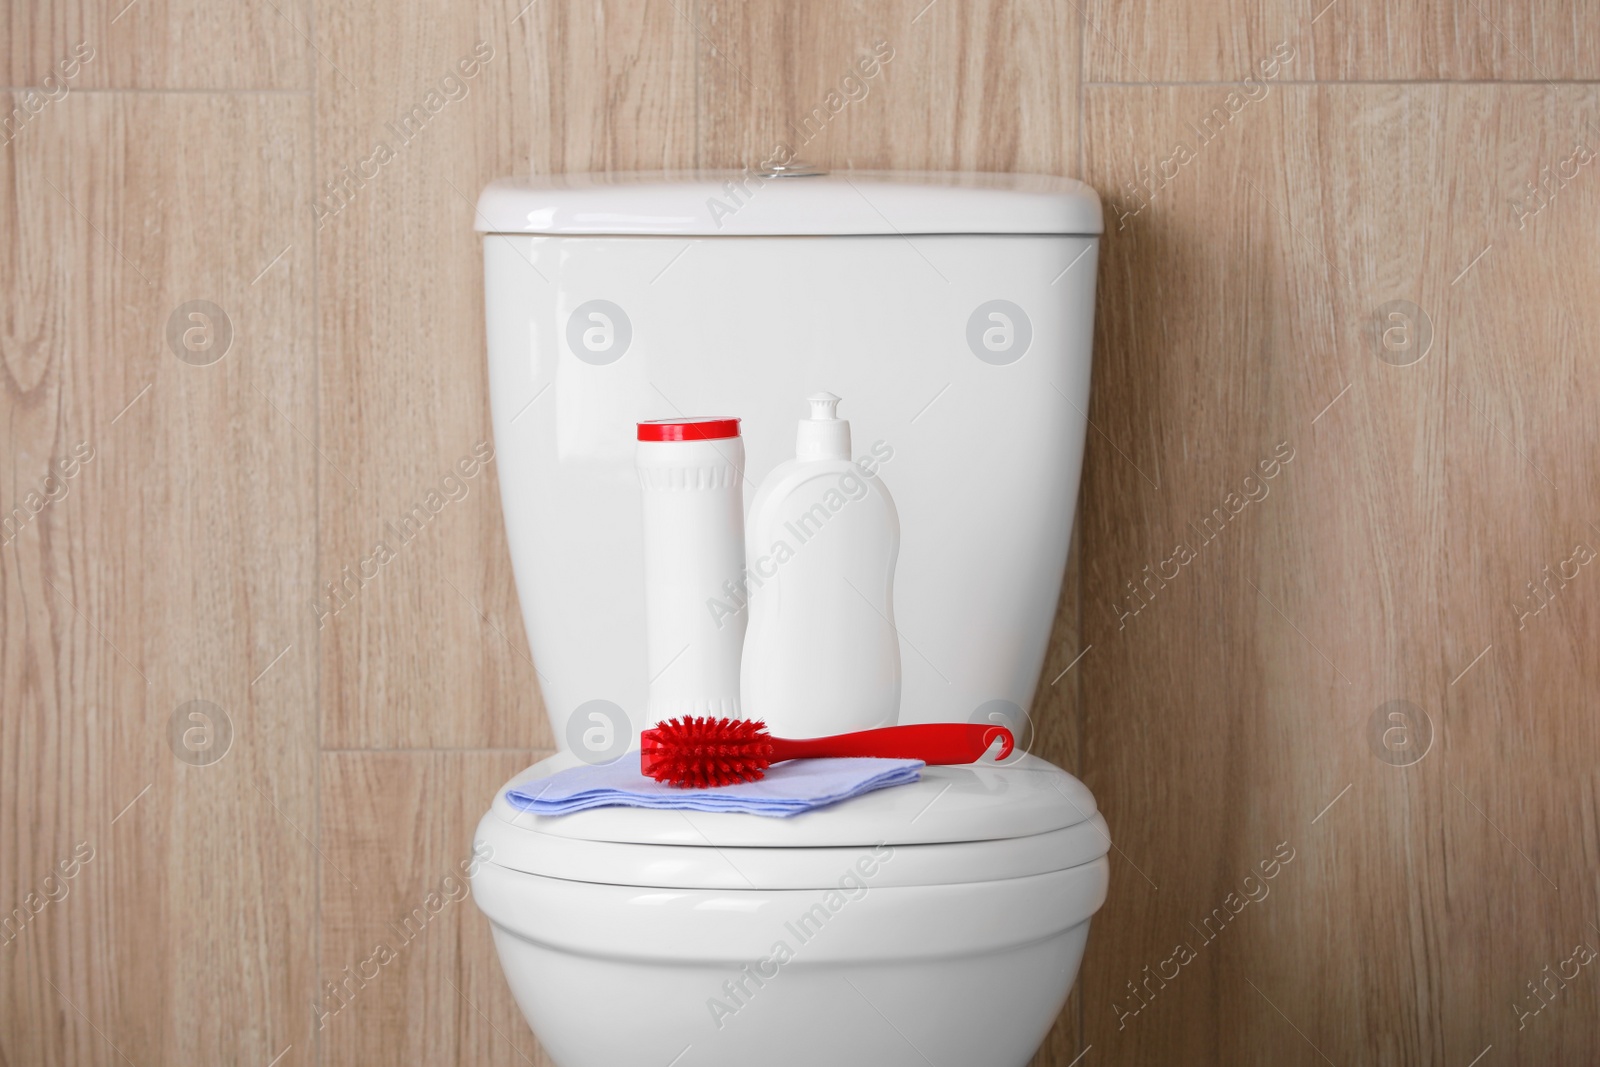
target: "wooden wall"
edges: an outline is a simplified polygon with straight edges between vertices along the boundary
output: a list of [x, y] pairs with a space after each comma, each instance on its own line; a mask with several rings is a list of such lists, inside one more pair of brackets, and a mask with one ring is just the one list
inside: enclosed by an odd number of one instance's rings
[[[1042, 751], [1088, 781], [1115, 834], [1112, 886], [1075, 992], [1037, 1064], [1578, 1064], [1600, 1060], [1599, 907], [1600, 473], [1599, 304], [1600, 15], [1582, 0], [1405, 3], [1105, 0], [786, 4], [643, 0], [445, 2], [10, 0], [0, 18], [0, 520], [0, 921], [0, 1014], [0, 1064], [546, 1064], [503, 985], [482, 918], [454, 889], [472, 826], [495, 785], [551, 747], [516, 604], [492, 465], [456, 487], [444, 478], [489, 435], [475, 194], [509, 172], [741, 165], [761, 159], [881, 39], [894, 59], [801, 153], [830, 166], [1016, 170], [1083, 176], [1108, 200], [1090, 441], [1074, 556], [1037, 705]], [[434, 490], [449, 502], [381, 568], [362, 564], [386, 528]], [[418, 931], [396, 932], [432, 892], [444, 903]], [[396, 131], [433, 90], [439, 110]]]

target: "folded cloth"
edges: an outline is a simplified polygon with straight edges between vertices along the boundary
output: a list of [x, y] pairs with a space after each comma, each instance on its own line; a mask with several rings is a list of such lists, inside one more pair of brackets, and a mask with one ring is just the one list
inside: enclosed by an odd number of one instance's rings
[[792, 760], [772, 765], [759, 781], [705, 789], [678, 788], [642, 775], [636, 751], [606, 765], [573, 767], [508, 789], [506, 797], [513, 806], [540, 815], [562, 815], [597, 807], [615, 806], [745, 813], [786, 818], [885, 787], [917, 782], [923, 761], [862, 757]]

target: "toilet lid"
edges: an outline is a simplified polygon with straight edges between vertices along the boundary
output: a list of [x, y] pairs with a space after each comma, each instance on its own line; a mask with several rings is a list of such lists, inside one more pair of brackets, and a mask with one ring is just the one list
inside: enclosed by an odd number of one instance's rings
[[895, 851], [894, 880], [902, 884], [932, 884], [1021, 877], [1095, 861], [1109, 850], [1110, 838], [1090, 791], [1074, 777], [1037, 757], [1025, 756], [1002, 764], [925, 767], [917, 783], [882, 790], [786, 819], [744, 814], [612, 807], [592, 809], [563, 816], [540, 816], [515, 808], [504, 798], [507, 790], [578, 763], [570, 753], [560, 753], [525, 770], [500, 790], [479, 827], [474, 846], [488, 862], [528, 873], [613, 884], [722, 888], [799, 888], [834, 884], [841, 871], [876, 846]]

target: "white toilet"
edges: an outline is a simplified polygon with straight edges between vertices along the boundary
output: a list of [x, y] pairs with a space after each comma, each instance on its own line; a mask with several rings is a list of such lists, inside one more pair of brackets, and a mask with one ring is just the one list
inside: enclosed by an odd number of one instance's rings
[[[764, 475], [790, 454], [804, 396], [825, 390], [843, 397], [858, 456], [873, 455], [899, 509], [902, 545], [893, 589], [903, 674], [900, 722], [995, 722], [1010, 726], [1024, 749], [1068, 549], [1086, 428], [1100, 201], [1076, 180], [1017, 175], [788, 171], [777, 177], [723, 172], [497, 181], [481, 197], [494, 432], [510, 546], [524, 617], [559, 753], [516, 776], [517, 784], [581, 763], [635, 758], [646, 702], [640, 492], [634, 468], [635, 423], [681, 415], [733, 415], [744, 420], [747, 504]], [[1002, 763], [925, 769], [922, 780], [791, 818], [612, 808], [547, 818], [518, 811], [499, 793], [477, 829], [475, 891], [515, 997], [542, 1044], [560, 1067], [691, 1067], [722, 1064], [1019, 1067], [1029, 1061], [1065, 1001], [1107, 884], [1109, 835], [1090, 792], [1071, 775], [1029, 754]]]

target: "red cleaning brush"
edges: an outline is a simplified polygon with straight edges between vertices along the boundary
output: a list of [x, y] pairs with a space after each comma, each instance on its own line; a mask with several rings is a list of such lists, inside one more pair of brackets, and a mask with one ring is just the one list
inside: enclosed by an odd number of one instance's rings
[[941, 723], [898, 726], [804, 740], [792, 740], [770, 737], [763, 721], [686, 717], [664, 721], [642, 733], [641, 768], [643, 775], [684, 788], [707, 788], [762, 779], [769, 764], [798, 758], [875, 757], [921, 760], [928, 764], [966, 764], [980, 759], [998, 738], [1004, 740], [999, 760], [1013, 752], [1014, 740], [1008, 728], [986, 724]]

